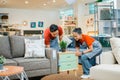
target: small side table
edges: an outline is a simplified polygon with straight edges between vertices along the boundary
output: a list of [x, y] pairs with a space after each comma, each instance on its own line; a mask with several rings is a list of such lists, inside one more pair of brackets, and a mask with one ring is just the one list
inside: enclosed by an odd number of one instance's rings
[[78, 69], [78, 58], [79, 57], [75, 56], [75, 52], [67, 51], [65, 52], [59, 52], [59, 72], [66, 71], [67, 71], [68, 75], [69, 74], [69, 70], [74, 70], [75, 71], [75, 75], [77, 75], [76, 69]]
[[[5, 71], [4, 69], [4, 71], [0, 71], [0, 76], [2, 79], [3, 80], [10, 80], [9, 76], [16, 75], [17, 75], [17, 77], [21, 80], [25, 80], [23, 79], [28, 80], [28, 78], [25, 72], [23, 67], [17, 66], [4, 66]], [[19, 74], [20, 74], [20, 75], [19, 76]]]

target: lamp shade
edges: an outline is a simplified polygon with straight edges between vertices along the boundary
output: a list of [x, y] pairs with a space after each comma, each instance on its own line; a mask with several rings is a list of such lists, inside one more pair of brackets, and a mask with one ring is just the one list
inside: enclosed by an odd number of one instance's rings
[[71, 5], [72, 4], [76, 2], [76, 0], [65, 0], [67, 3]]

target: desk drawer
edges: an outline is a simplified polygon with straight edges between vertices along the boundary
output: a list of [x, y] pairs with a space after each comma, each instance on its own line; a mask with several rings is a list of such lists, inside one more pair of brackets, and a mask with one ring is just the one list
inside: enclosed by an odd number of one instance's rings
[[59, 61], [61, 62], [66, 61], [75, 60], [79, 57], [75, 56], [75, 54], [61, 54], [63, 55], [59, 55]]
[[60, 71], [64, 71], [76, 69], [78, 68], [78, 64], [77, 61], [72, 61], [74, 62], [65, 62], [60, 64], [59, 69]]

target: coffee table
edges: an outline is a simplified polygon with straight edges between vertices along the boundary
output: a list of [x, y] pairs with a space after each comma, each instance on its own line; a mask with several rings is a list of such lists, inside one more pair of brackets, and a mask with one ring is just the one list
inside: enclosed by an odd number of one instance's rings
[[9, 76], [16, 75], [17, 75], [17, 77], [21, 80], [25, 80], [23, 79], [28, 80], [28, 78], [25, 72], [23, 67], [17, 66], [4, 66], [4, 69], [0, 71], [0, 76], [2, 79], [3, 80], [10, 80]]
[[79, 77], [74, 76], [76, 75], [64, 74], [53, 74], [46, 76], [41, 79], [42, 80], [81, 80], [81, 78]]

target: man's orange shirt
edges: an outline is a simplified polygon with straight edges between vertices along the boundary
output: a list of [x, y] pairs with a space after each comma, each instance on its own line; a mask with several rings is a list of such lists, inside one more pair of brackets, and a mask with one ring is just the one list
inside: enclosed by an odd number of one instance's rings
[[87, 45], [87, 46], [91, 46], [92, 44], [95, 40], [95, 39], [87, 35], [82, 34], [82, 39], [80, 39], [80, 40], [81, 45], [84, 41]]
[[[45, 45], [49, 45], [50, 44], [50, 40], [56, 38], [54, 37], [50, 34], [50, 29], [48, 27], [44, 32], [45, 44]], [[63, 31], [61, 27], [59, 25], [58, 29], [59, 35], [60, 37], [63, 33]]]

